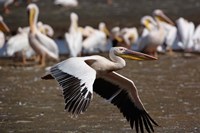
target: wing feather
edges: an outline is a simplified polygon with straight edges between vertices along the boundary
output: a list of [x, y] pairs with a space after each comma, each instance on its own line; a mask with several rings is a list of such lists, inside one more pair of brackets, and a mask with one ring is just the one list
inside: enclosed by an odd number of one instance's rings
[[[101, 78], [97, 78], [94, 83], [93, 88], [95, 92], [104, 98], [108, 100], [112, 97], [113, 98], [109, 101], [113, 104], [118, 107], [121, 112], [122, 112], [124, 116], [130, 124], [131, 128], [133, 129], [134, 125], [137, 133], [139, 132], [139, 130], [143, 133], [144, 131], [144, 126], [148, 133], [149, 132], [153, 132], [154, 130], [152, 124], [152, 123], [157, 126], [159, 125], [149, 116], [149, 115], [144, 108], [141, 108], [142, 102], [140, 106], [138, 106], [139, 104], [134, 101], [137, 101], [132, 99], [135, 99], [131, 97], [129, 93], [127, 88], [122, 89], [119, 82], [118, 83], [107, 79], [110, 78], [110, 75], [106, 75], [105, 77]], [[111, 75], [115, 74], [113, 79], [116, 81], [120, 81], [119, 80], [118, 78], [122, 78], [117, 76], [116, 73], [112, 72]], [[123, 80], [123, 84], [127, 84], [126, 82], [129, 82], [128, 79], [125, 83]], [[140, 101], [139, 99], [137, 102]]]
[[[63, 94], [65, 102], [65, 110], [72, 113], [73, 114], [79, 114], [85, 111], [89, 105], [90, 102], [92, 98], [93, 88], [92, 90], [92, 85], [94, 81], [96, 74], [96, 72], [91, 68], [82, 60], [79, 59], [81, 58], [71, 58], [58, 64], [52, 67], [50, 70], [51, 75], [56, 79], [63, 90]], [[75, 71], [72, 70], [77, 70]]]

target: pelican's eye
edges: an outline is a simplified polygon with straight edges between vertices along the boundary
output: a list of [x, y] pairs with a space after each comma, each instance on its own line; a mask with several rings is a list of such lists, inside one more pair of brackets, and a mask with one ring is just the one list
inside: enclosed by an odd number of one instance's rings
[[119, 51], [124, 51], [124, 49], [123, 48], [119, 48]]

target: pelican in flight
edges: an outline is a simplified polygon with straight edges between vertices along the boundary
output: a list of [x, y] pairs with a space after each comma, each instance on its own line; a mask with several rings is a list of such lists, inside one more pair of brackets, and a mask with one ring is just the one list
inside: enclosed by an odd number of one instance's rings
[[154, 132], [153, 125], [159, 126], [150, 116], [147, 112], [142, 103], [139, 97], [137, 89], [133, 81], [121, 75], [115, 71], [119, 70], [125, 67], [126, 63], [123, 58], [126, 58], [134, 60], [155, 60], [158, 58], [145, 54], [129, 50], [123, 47], [111, 47], [109, 55], [111, 60], [109, 60], [104, 57], [97, 55], [82, 57], [73, 57], [63, 61], [51, 67], [50, 72], [46, 75], [41, 78], [44, 79], [54, 79], [58, 82], [62, 89], [65, 102], [65, 107], [66, 111], [70, 112], [74, 115], [77, 115], [83, 112], [85, 112], [89, 105], [89, 104], [93, 97], [93, 91], [95, 92], [113, 104], [118, 107], [121, 112], [130, 124], [131, 128], [133, 129], [135, 125], [136, 132], [144, 132], [144, 128], [149, 132]]
[[5, 42], [5, 37], [4, 32], [9, 32], [10, 30], [3, 20], [3, 18], [0, 14], [0, 48], [2, 48]]
[[55, 43], [53, 39], [52, 39], [40, 32], [40, 31], [37, 27], [37, 22], [38, 18], [39, 10], [36, 4], [29, 4], [27, 8], [29, 17], [29, 22], [30, 30], [28, 36], [30, 45], [36, 53], [40, 56], [40, 61], [39, 59], [40, 66], [45, 66], [45, 64], [46, 56], [56, 60], [60, 59], [59, 58], [59, 53], [57, 44]]

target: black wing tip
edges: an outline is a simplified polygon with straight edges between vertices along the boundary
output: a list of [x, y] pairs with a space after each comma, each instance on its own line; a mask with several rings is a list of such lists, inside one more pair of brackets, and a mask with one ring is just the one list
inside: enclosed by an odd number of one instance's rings
[[[93, 87], [95, 92], [101, 96], [106, 99], [110, 100], [111, 96], [112, 98], [110, 102], [114, 105], [118, 107], [120, 111], [130, 124], [131, 129], [135, 130], [137, 133], [141, 132], [141, 133], [145, 132], [145, 128], [148, 133], [154, 132], [154, 130], [153, 125], [154, 125], [158, 126], [157, 122], [154, 121], [144, 109], [139, 109], [131, 100], [129, 96], [128, 98], [128, 94], [125, 90], [121, 90], [121, 88], [120, 87], [109, 82], [102, 78], [97, 78], [99, 79], [96, 79], [94, 84]], [[109, 90], [110, 90], [110, 92], [106, 91]], [[116, 96], [114, 97], [113, 97], [114, 95]], [[107, 90], [104, 89], [106, 88]], [[106, 92], [108, 93], [103, 93]], [[118, 92], [120, 93], [116, 93], [117, 92]], [[116, 95], [114, 94], [118, 94]]]
[[65, 105], [65, 111], [69, 112], [70, 113], [75, 116], [80, 115], [78, 114], [83, 114], [87, 109], [91, 101], [91, 99], [81, 99], [83, 100], [75, 101], [75, 103], [72, 103], [72, 102], [68, 104]]
[[145, 110], [145, 114], [150, 120], [154, 125], [160, 127], [160, 125], [148, 114]]
[[147, 132], [150, 133], [154, 132], [154, 126], [159, 127], [161, 126], [156, 122], [156, 121], [152, 119], [148, 113], [144, 110], [138, 110], [136, 114], [133, 115], [135, 116], [131, 115], [128, 117], [126, 117], [127, 121], [129, 121], [131, 129], [135, 130], [133, 129], [135, 128], [136, 133], [141, 133], [139, 132], [143, 133], [145, 132], [144, 130], [146, 129]]

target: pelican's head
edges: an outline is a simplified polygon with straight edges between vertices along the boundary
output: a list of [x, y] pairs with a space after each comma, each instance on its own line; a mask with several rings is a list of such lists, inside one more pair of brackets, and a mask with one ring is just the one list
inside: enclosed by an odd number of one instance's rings
[[153, 28], [157, 27], [157, 24], [154, 19], [150, 16], [144, 16], [143, 18], [142, 16], [141, 23], [141, 24], [147, 28], [148, 30], [152, 30]]
[[164, 14], [162, 10], [158, 9], [157, 9], [153, 11], [153, 15], [158, 21], [162, 21], [167, 23], [171, 25], [175, 25], [173, 21]]
[[133, 27], [131, 28], [123, 28], [121, 31], [121, 33], [123, 37], [125, 42], [130, 45], [134, 44], [137, 40], [138, 38], [138, 33], [137, 28]]
[[144, 60], [157, 60], [157, 58], [143, 53], [130, 50], [124, 47], [114, 47], [110, 49], [113, 50], [114, 54], [123, 58], [134, 60], [141, 60], [139, 61]]
[[35, 27], [37, 22], [39, 11], [39, 9], [37, 5], [33, 3], [32, 3], [28, 5], [27, 8], [28, 15], [29, 19], [29, 24], [32, 28], [33, 24]]
[[70, 15], [71, 22], [72, 21], [78, 21], [78, 15], [76, 13], [72, 12]]
[[112, 39], [117, 41], [118, 42], [122, 42], [123, 40], [123, 39], [120, 34], [121, 34], [120, 31], [120, 27], [116, 26], [118, 27], [115, 27], [111, 29], [111, 33]]
[[110, 35], [110, 33], [106, 26], [107, 25], [103, 22], [100, 22], [99, 25], [99, 30], [105, 33], [108, 38]]
[[4, 17], [0, 16], [0, 31], [6, 32], [10, 32], [10, 30], [6, 24], [4, 23], [3, 18]]
[[54, 33], [54, 31], [52, 27], [50, 25], [44, 24], [43, 27], [45, 31], [45, 34], [49, 36], [49, 37], [53, 37]]

